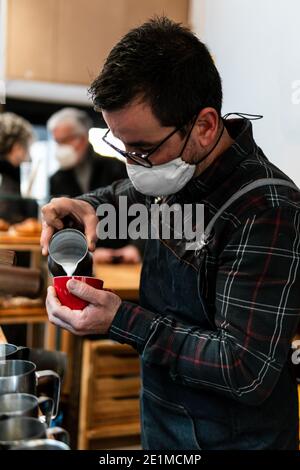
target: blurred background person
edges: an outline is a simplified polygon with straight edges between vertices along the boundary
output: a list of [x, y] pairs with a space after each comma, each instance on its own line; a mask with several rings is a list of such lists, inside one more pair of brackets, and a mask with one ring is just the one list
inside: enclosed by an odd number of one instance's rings
[[0, 115], [0, 195], [20, 195], [20, 167], [21, 163], [29, 159], [29, 147], [33, 139], [33, 129], [30, 123], [21, 117], [13, 113], [7, 112]]
[[75, 197], [83, 193], [91, 191], [99, 187], [106, 186], [119, 179], [127, 178], [125, 165], [117, 159], [104, 157], [96, 153], [89, 141], [89, 131], [92, 126], [92, 121], [86, 112], [75, 108], [64, 108], [51, 116], [47, 123], [47, 127], [57, 145], [55, 155], [61, 168], [50, 178], [50, 192], [51, 196], [57, 196], [66, 195], [71, 197]]
[[[0, 115], [0, 218], [10, 223], [19, 222], [29, 217], [37, 217], [38, 211], [38, 207], [35, 199], [23, 199], [21, 193], [21, 176], [20, 167], [23, 162], [30, 161], [30, 155], [29, 150], [34, 138], [34, 132], [32, 126], [28, 121], [14, 113], [9, 112], [5, 112]], [[3, 330], [10, 342], [17, 344], [26, 344], [26, 327], [23, 325], [4, 325]], [[17, 266], [29, 266], [30, 258], [30, 252], [18, 251], [17, 256]]]
[[0, 113], [0, 218], [12, 223], [18, 222], [28, 217], [36, 217], [38, 210], [36, 200], [22, 199], [21, 194], [21, 187], [20, 167], [23, 162], [30, 161], [29, 149], [34, 137], [34, 132], [32, 126], [28, 121], [14, 113], [9, 112]]
[[[126, 166], [116, 158], [102, 156], [95, 152], [89, 141], [89, 131], [93, 124], [88, 114], [84, 111], [70, 107], [59, 110], [51, 116], [47, 123], [47, 129], [51, 134], [56, 144], [55, 156], [60, 166], [59, 170], [50, 177], [50, 193], [51, 197], [64, 196], [75, 197], [100, 187], [104, 187], [119, 179], [127, 178]], [[99, 263], [109, 263], [114, 262], [137, 263], [141, 260], [140, 253], [144, 244], [140, 241], [134, 242], [127, 240], [104, 240], [99, 242], [99, 246], [94, 253], [94, 262]]]

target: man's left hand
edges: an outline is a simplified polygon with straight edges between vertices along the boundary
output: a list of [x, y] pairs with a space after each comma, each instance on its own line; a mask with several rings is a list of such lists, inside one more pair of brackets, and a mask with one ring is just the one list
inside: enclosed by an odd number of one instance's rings
[[47, 311], [50, 322], [75, 334], [81, 336], [91, 334], [105, 334], [107, 333], [119, 307], [122, 301], [117, 295], [109, 291], [96, 289], [80, 281], [72, 280], [68, 280], [67, 287], [70, 292], [80, 298], [90, 303], [82, 310], [72, 310], [68, 307], [62, 305], [56, 295], [54, 287], [49, 287], [46, 302]]

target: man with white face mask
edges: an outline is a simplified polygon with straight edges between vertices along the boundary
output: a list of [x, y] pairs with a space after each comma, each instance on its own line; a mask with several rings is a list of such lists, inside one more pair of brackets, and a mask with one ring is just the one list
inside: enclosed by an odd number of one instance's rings
[[[92, 121], [86, 112], [75, 108], [64, 108], [51, 116], [47, 124], [48, 131], [51, 133], [56, 145], [55, 156], [61, 168], [50, 178], [50, 193], [52, 197], [64, 196], [75, 197], [98, 188], [106, 186], [116, 181], [127, 177], [125, 166], [122, 162], [115, 158], [107, 158], [96, 153], [89, 141], [89, 130], [92, 126]], [[94, 254], [94, 262], [99, 263], [109, 263], [116, 260], [128, 263], [136, 263], [140, 261], [140, 250], [143, 244], [135, 242], [128, 244], [127, 240], [106, 240], [99, 245]]]
[[96, 290], [80, 282], [69, 281], [68, 290], [89, 302], [88, 308], [75, 313], [61, 305], [51, 287], [48, 292], [47, 309], [50, 321], [78, 335], [108, 333], [113, 340], [132, 345], [140, 354], [142, 373], [141, 416], [143, 448], [157, 450], [211, 450], [298, 449], [297, 389], [289, 357], [291, 341], [299, 323], [300, 243], [300, 191], [285, 174], [268, 160], [253, 139], [250, 119], [227, 119], [221, 117], [222, 94], [221, 79], [206, 46], [187, 29], [165, 18], [156, 18], [129, 32], [111, 51], [98, 78], [93, 83], [90, 90], [95, 106], [101, 111], [109, 129], [103, 139], [127, 159], [129, 179], [72, 200], [61, 198], [43, 208], [44, 226], [41, 242], [45, 255], [54, 228], [61, 228], [63, 215], [73, 214], [84, 224], [90, 250], [94, 249], [98, 219], [95, 213], [98, 206], [106, 202], [121, 207], [119, 196], [126, 195], [130, 203], [144, 203], [147, 208], [157, 199], [168, 205], [204, 204], [205, 214], [204, 225], [214, 222], [209, 235], [197, 249], [188, 250], [185, 239], [154, 237], [147, 240], [141, 281], [139, 305], [123, 301], [114, 293]]
[[97, 188], [111, 184], [114, 180], [125, 178], [126, 172], [123, 163], [114, 158], [106, 158], [95, 153], [89, 141], [89, 130], [92, 126], [92, 121], [86, 112], [75, 108], [64, 108], [52, 115], [47, 124], [48, 129], [56, 143], [55, 156], [59, 164], [60, 168], [50, 179], [50, 192], [51, 196], [57, 196], [66, 195], [74, 197]]

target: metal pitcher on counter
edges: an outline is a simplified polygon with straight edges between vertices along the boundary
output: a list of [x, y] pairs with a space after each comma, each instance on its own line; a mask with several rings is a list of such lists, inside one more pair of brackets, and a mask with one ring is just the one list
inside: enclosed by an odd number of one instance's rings
[[0, 449], [7, 450], [23, 445], [30, 441], [48, 439], [52, 437], [67, 444], [69, 443], [69, 434], [63, 429], [59, 427], [47, 428], [46, 425], [35, 418], [27, 417], [14, 417], [1, 422], [0, 431]]
[[18, 346], [11, 344], [7, 343], [4, 343], [0, 344], [0, 360], [4, 360], [19, 359], [28, 360], [30, 351], [28, 347]]
[[5, 361], [0, 361], [0, 396], [9, 393], [27, 393], [32, 395], [36, 395], [39, 382], [46, 379], [50, 381], [52, 388], [51, 398], [53, 398], [55, 404], [54, 409], [53, 418], [57, 417], [60, 395], [60, 376], [55, 372], [50, 370], [36, 371], [36, 366], [33, 362], [22, 360], [9, 360]]
[[[53, 399], [44, 396], [38, 397], [37, 396], [25, 393], [11, 393], [0, 395], [0, 421], [14, 417], [26, 416], [36, 418], [50, 426], [54, 408], [54, 403]], [[44, 413], [39, 417], [39, 412]]]

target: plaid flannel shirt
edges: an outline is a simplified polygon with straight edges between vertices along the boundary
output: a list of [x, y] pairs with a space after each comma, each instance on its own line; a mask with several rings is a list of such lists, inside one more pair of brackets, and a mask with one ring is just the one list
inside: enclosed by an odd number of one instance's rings
[[[161, 241], [183, 262], [201, 273], [199, 289], [204, 300], [210, 322], [206, 328], [200, 327], [196, 322], [190, 323], [180, 316], [164, 315], [159, 312], [127, 301], [123, 301], [112, 323], [109, 334], [112, 339], [132, 345], [140, 354], [146, 363], [163, 367], [173, 380], [189, 387], [210, 390], [247, 404], [257, 405], [263, 402], [272, 392], [288, 359], [291, 342], [298, 325], [300, 310], [300, 192], [289, 188], [272, 185], [256, 189], [242, 197], [225, 211], [215, 225], [213, 238], [208, 247], [208, 251], [200, 264], [198, 253], [185, 251], [170, 241]], [[235, 143], [219, 157], [199, 176], [190, 181], [181, 192], [167, 199], [170, 205], [176, 202], [195, 202], [205, 204], [205, 225], [228, 198], [242, 187], [259, 178], [289, 178], [267, 159], [252, 137], [252, 127], [250, 121], [242, 119], [232, 119], [224, 122]], [[130, 202], [143, 202], [146, 198], [133, 189], [128, 179], [115, 183], [111, 186], [80, 197], [95, 207], [104, 202], [110, 202], [118, 206], [118, 195], [127, 195]], [[147, 279], [143, 277], [140, 289], [147, 289]]]

